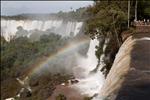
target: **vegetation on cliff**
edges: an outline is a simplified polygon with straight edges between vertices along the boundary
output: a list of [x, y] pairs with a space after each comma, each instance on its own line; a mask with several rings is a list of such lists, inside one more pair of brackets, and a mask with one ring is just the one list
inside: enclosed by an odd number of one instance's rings
[[[86, 29], [85, 33], [89, 35], [92, 39], [96, 37], [97, 38], [104, 41], [107, 38], [111, 39], [106, 48], [105, 57], [105, 58], [109, 58], [109, 61], [105, 59], [104, 60], [105, 64], [106, 62], [106, 66], [101, 70], [104, 71], [105, 69], [105, 75], [107, 75], [110, 69], [116, 54], [118, 50], [122, 43], [121, 33], [129, 29], [128, 25], [135, 19], [139, 20], [143, 20], [145, 18], [150, 18], [150, 1], [133, 0], [131, 1], [119, 1], [121, 0], [115, 1], [109, 1], [111, 0], [103, 1], [97, 1], [95, 0], [93, 6], [88, 7], [86, 13], [87, 13], [89, 17], [87, 21], [86, 22]], [[104, 45], [100, 43], [99, 46], [95, 47], [97, 48], [96, 54], [98, 59], [100, 60], [100, 57], [103, 52], [102, 51], [102, 47], [100, 46]], [[103, 41], [102, 43], [104, 43]], [[103, 38], [105, 39], [102, 39]], [[100, 61], [99, 62], [100, 64]]]
[[[16, 77], [22, 77], [28, 75], [28, 70], [26, 69], [32, 69], [33, 66], [43, 59], [57, 52], [61, 48], [65, 45], [66, 45], [69, 39], [70, 38], [63, 38], [59, 35], [51, 33], [52, 34], [41, 36], [39, 41], [33, 41], [31, 42], [29, 38], [23, 37], [18, 37], [20, 38], [13, 39], [9, 42], [7, 42], [2, 36], [1, 39], [1, 82], [2, 90], [1, 99], [7, 98], [13, 96], [14, 96], [19, 92], [21, 88], [19, 83], [17, 82]], [[52, 69], [47, 68], [45, 71], [41, 71], [44, 73], [37, 74], [30, 78], [30, 81], [31, 87], [35, 89], [33, 89], [33, 93], [31, 97], [28, 97], [26, 92], [21, 95], [22, 99], [23, 100], [23, 98], [28, 99], [40, 100], [48, 98], [52, 93], [52, 92], [55, 88], [56, 85], [61, 84], [61, 83], [66, 81], [72, 77], [70, 73], [65, 72], [65, 68], [64, 70], [57, 71], [53, 71]], [[53, 63], [49, 65], [51, 68], [55, 68], [61, 66], [65, 66], [61, 63], [57, 64]]]

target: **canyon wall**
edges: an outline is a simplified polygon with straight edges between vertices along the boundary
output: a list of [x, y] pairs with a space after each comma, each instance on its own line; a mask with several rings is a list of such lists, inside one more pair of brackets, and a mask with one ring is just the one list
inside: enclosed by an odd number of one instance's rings
[[150, 32], [146, 32], [148, 33], [137, 33], [133, 34], [126, 39], [120, 48], [116, 56], [112, 67], [104, 83], [100, 92], [100, 98], [103, 100], [150, 100]]

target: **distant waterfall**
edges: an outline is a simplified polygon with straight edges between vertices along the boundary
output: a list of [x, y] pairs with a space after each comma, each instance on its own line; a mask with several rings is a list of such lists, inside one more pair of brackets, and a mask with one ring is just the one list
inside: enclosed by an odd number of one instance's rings
[[72, 21], [56, 20], [49, 20], [45, 21], [37, 20], [9, 20], [1, 19], [1, 35], [5, 37], [4, 38], [8, 41], [10, 40], [11, 36], [15, 36], [17, 31], [17, 27], [21, 26], [24, 30], [28, 31], [29, 35], [28, 33], [29, 37], [32, 33], [30, 33], [34, 30], [46, 31], [50, 31], [54, 33], [59, 34], [63, 36], [69, 36], [71, 34], [74, 36], [79, 33], [80, 30], [82, 26], [83, 22]]

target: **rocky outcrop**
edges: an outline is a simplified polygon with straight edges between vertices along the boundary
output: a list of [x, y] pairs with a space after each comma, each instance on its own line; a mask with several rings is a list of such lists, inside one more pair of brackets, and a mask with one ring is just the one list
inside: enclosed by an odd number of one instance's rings
[[150, 33], [136, 33], [138, 34], [133, 34], [127, 38], [120, 48], [117, 54], [111, 69], [102, 88], [100, 92], [101, 98], [103, 98], [105, 100], [150, 100]]

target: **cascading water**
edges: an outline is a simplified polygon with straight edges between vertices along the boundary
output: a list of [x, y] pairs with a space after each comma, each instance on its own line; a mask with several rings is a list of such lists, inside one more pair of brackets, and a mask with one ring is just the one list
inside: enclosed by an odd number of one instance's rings
[[37, 30], [35, 29], [42, 31], [47, 31], [62, 35], [63, 36], [68, 36], [72, 34], [74, 35], [72, 36], [76, 36], [76, 34], [78, 34], [81, 28], [83, 23], [81, 22], [73, 21], [57, 20], [49, 20], [45, 21], [35, 20], [9, 20], [1, 19], [1, 35], [5, 37], [4, 38], [8, 41], [10, 40], [11, 36], [15, 36], [17, 31], [17, 27], [20, 26], [25, 30], [28, 31], [28, 35], [30, 36], [32, 34], [33, 30]]
[[[99, 93], [100, 90], [102, 86], [105, 79], [104, 76], [100, 70], [104, 65], [105, 67], [105, 63], [103, 61], [105, 54], [104, 56], [104, 52], [101, 56], [100, 61], [100, 65], [96, 72], [91, 73], [91, 71], [93, 71], [96, 67], [98, 63], [98, 59], [96, 58], [95, 51], [95, 46], [99, 44], [99, 41], [96, 39], [93, 40], [91, 40], [90, 43], [89, 49], [87, 53], [87, 57], [82, 57], [78, 55], [77, 58], [77, 64], [78, 66], [74, 68], [74, 74], [77, 80], [79, 80], [79, 83], [78, 83], [74, 85], [72, 85], [72, 87], [78, 90], [79, 90], [80, 93], [84, 95], [92, 96]], [[103, 52], [105, 51], [107, 44], [109, 40], [107, 39], [106, 39], [103, 46]]]

